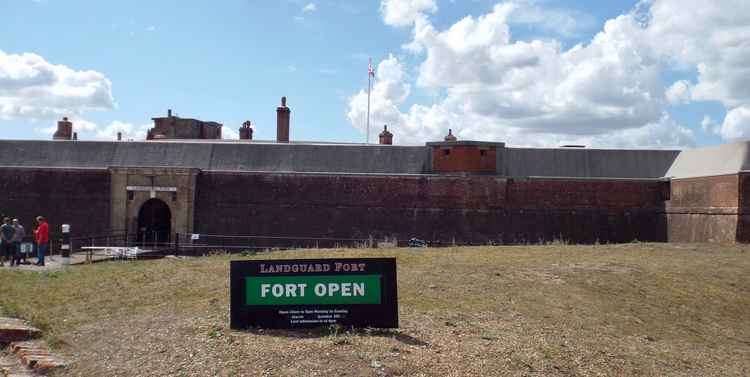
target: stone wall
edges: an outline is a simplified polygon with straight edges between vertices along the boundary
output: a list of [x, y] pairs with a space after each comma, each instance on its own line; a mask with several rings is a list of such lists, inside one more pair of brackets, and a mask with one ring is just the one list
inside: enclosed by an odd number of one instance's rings
[[77, 169], [0, 168], [0, 212], [18, 218], [30, 234], [36, 223], [32, 220], [40, 214], [48, 218], [51, 233], [58, 233], [62, 223], [71, 223], [73, 235], [100, 234], [109, 231], [110, 197], [110, 176], [108, 170]]
[[207, 234], [261, 235], [295, 237], [359, 238], [393, 236], [402, 239], [417, 237], [433, 241], [482, 243], [496, 242], [513, 243], [548, 241], [562, 239], [574, 242], [592, 242], [665, 241], [666, 225], [663, 214], [663, 182], [650, 180], [608, 180], [510, 179], [482, 176], [461, 177], [439, 176], [406, 176], [238, 173], [205, 172], [198, 175], [196, 199], [195, 232]]

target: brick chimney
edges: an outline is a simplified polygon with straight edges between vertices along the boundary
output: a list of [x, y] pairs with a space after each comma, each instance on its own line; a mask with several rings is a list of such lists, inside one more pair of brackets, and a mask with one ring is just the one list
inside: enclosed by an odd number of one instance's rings
[[248, 120], [243, 123], [239, 130], [239, 134], [240, 140], [252, 140], [253, 136], [253, 130], [252, 126], [251, 121]]
[[277, 108], [277, 143], [289, 143], [290, 113], [290, 109], [286, 105], [286, 97], [281, 97], [281, 106]]
[[452, 129], [449, 129], [449, 131], [448, 135], [445, 136], [444, 140], [448, 142], [453, 142], [457, 141], [457, 139], [452, 133]]
[[54, 133], [53, 138], [55, 140], [71, 140], [73, 135], [72, 126], [73, 128], [73, 123], [69, 121], [67, 117], [63, 117], [63, 119], [57, 122], [57, 131]]
[[384, 125], [384, 129], [383, 130], [379, 135], [379, 144], [384, 145], [392, 145], [393, 141], [393, 134], [387, 130], [387, 125]]

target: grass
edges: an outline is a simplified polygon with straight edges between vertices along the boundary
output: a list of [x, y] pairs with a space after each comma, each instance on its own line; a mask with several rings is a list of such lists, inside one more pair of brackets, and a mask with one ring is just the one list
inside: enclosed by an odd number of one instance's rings
[[[48, 340], [75, 363], [58, 375], [83, 376], [169, 375], [174, 376], [329, 376], [487, 376], [548, 375], [739, 376], [750, 375], [750, 254], [746, 246], [645, 244], [576, 246], [559, 244], [543, 246], [485, 247], [422, 249], [280, 251], [264, 254], [231, 257], [223, 255], [193, 259], [103, 263], [47, 273], [0, 270], [0, 307], [7, 314], [25, 318], [43, 329]], [[372, 330], [352, 331], [336, 328], [299, 331], [261, 330], [241, 332], [228, 329], [228, 260], [245, 259], [316, 257], [361, 257], [394, 255], [398, 261], [400, 329], [391, 331]]]

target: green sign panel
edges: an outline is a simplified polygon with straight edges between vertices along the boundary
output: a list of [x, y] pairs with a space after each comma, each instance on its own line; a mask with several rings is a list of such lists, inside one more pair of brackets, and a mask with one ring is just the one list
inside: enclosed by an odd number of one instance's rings
[[322, 305], [342, 304], [346, 305], [365, 304], [381, 305], [381, 275], [296, 275], [292, 276], [254, 276], [245, 278], [245, 305], [309, 305], [313, 304]]

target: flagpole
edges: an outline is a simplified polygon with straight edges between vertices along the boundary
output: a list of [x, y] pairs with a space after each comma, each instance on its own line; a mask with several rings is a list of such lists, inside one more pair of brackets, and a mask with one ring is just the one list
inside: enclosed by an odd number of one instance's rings
[[367, 111], [366, 134], [366, 144], [369, 144], [369, 137], [370, 117], [370, 106], [371, 90], [372, 66], [372, 62], [371, 58], [370, 58], [368, 66], [368, 98]]

